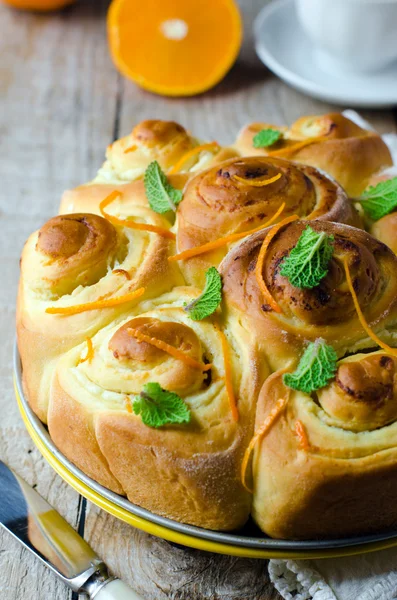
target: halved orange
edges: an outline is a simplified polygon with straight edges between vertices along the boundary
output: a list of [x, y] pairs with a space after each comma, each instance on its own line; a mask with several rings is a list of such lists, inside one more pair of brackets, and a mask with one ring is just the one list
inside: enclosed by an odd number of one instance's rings
[[76, 0], [2, 0], [2, 2], [11, 6], [18, 9], [30, 10], [34, 11], [45, 12], [54, 11], [63, 8], [68, 5], [72, 4]]
[[111, 54], [115, 64], [122, 74], [131, 79], [143, 88], [156, 93], [171, 96], [185, 96], [197, 94], [212, 87], [221, 80], [234, 63], [240, 49], [242, 37], [242, 26], [239, 11], [234, 0], [113, 0], [108, 11], [108, 35]]

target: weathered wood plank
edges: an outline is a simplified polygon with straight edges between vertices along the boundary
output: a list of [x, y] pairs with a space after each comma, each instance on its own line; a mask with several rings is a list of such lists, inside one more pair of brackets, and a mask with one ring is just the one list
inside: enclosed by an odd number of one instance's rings
[[[89, 179], [94, 169], [102, 161], [105, 147], [112, 136], [116, 99], [117, 74], [111, 63], [107, 48], [105, 18], [107, 2], [103, 0], [80, 2], [65, 11], [48, 15], [36, 15], [0, 6], [2, 33], [0, 40], [2, 109], [0, 129], [3, 148], [2, 162], [0, 168], [3, 184], [13, 190], [16, 181], [23, 179], [27, 183], [33, 179], [45, 186], [46, 198], [34, 196], [34, 204], [40, 211], [55, 212], [60, 195], [66, 187], [76, 185]], [[18, 204], [13, 202], [14, 209], [18, 209]]]
[[230, 557], [184, 548], [153, 537], [113, 518], [89, 503], [85, 527], [86, 538], [92, 546], [114, 571], [127, 582], [147, 600], [276, 600], [279, 596], [269, 582], [267, 572], [267, 561]]
[[[18, 425], [14, 427], [0, 428], [0, 459], [13, 468], [33, 486], [75, 527], [77, 522], [79, 501], [79, 495], [58, 477], [41, 456], [25, 431]], [[0, 597], [9, 600], [70, 600], [71, 594], [57, 578], [37, 560], [5, 531], [0, 528]]]

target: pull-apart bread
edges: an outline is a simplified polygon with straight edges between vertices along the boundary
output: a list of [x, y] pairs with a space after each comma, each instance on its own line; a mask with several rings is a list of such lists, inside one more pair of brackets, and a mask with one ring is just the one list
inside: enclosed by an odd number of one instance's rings
[[288, 539], [331, 537], [384, 530], [397, 524], [397, 265], [393, 208], [378, 220], [380, 198], [373, 191], [392, 159], [380, 136], [361, 129], [340, 114], [304, 118], [274, 134], [275, 127], [262, 124], [248, 125], [232, 148], [196, 139], [178, 123], [155, 120], [145, 121], [108, 147], [105, 161], [94, 180], [64, 194], [59, 213], [30, 236], [23, 249], [17, 312], [18, 345], [22, 363], [23, 386], [31, 408], [46, 425], [57, 448], [89, 477], [148, 510], [185, 523], [216, 530], [237, 530], [252, 516], [266, 535]]
[[[392, 165], [392, 158], [390, 152], [382, 139], [376, 132], [363, 129], [338, 112], [322, 116], [309, 116], [301, 117], [289, 127], [280, 127], [263, 123], [253, 123], [243, 128], [239, 134], [235, 143], [235, 148], [241, 155], [264, 155], [287, 158], [296, 162], [313, 166], [326, 172], [338, 181], [350, 196], [354, 197], [360, 194], [368, 184], [373, 175]], [[255, 147], [254, 142], [255, 135], [262, 130], [268, 128], [274, 129], [280, 132], [280, 138], [271, 146], [261, 147]]]

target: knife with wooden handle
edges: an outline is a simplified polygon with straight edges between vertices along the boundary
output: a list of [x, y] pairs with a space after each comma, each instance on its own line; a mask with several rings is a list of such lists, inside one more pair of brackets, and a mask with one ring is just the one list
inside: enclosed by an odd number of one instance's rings
[[143, 599], [120, 580], [110, 575], [106, 566], [90, 547], [53, 507], [48, 504], [34, 489], [2, 462], [0, 460], [0, 524], [35, 555], [75, 592], [84, 593], [90, 600], [141, 600]]

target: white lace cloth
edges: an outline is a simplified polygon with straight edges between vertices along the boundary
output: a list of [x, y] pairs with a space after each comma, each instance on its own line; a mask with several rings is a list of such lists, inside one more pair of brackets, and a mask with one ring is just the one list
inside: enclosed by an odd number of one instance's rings
[[395, 600], [397, 596], [397, 547], [384, 551], [356, 556], [337, 559], [328, 559], [305, 561], [270, 560], [268, 568], [270, 579], [282, 597], [286, 600]]
[[[276, 589], [285, 600], [397, 600], [397, 547], [379, 552], [357, 556], [334, 559], [327, 559], [306, 561], [282, 560], [270, 560], [268, 568], [270, 578]], [[394, 133], [384, 134], [383, 139], [391, 151], [395, 165], [387, 171], [397, 176], [397, 135]], [[351, 110], [346, 110], [343, 114], [361, 126], [369, 129], [373, 128], [359, 114]]]

